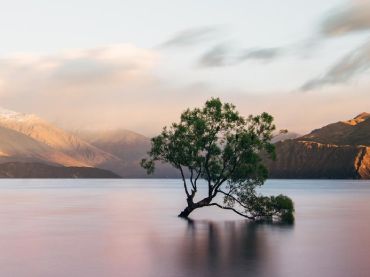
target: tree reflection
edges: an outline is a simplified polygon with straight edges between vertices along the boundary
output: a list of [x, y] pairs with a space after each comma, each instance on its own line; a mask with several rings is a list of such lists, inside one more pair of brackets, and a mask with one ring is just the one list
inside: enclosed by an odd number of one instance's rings
[[292, 227], [286, 226], [262, 224], [241, 221], [224, 222], [188, 221], [187, 227], [185, 233], [177, 250], [176, 262], [180, 264], [183, 273], [185, 271], [187, 276], [270, 276], [273, 272], [274, 254], [271, 250], [268, 234], [273, 227], [280, 232], [284, 232], [289, 231]]

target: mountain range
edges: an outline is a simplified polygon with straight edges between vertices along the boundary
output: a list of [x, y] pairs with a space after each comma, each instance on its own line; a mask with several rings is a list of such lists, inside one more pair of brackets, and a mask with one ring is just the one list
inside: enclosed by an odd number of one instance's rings
[[[150, 147], [150, 139], [140, 134], [127, 130], [88, 131], [84, 130], [69, 132], [58, 127], [34, 115], [26, 114], [0, 109], [0, 177], [39, 178], [78, 178], [116, 178], [120, 177], [131, 178], [143, 178], [148, 176], [139, 164], [141, 159], [145, 156]], [[370, 113], [363, 113], [350, 120], [337, 122], [312, 131], [311, 133], [301, 136], [295, 133], [287, 133], [276, 136], [273, 140], [276, 146], [277, 161], [266, 161], [271, 178], [341, 178], [370, 179]], [[179, 177], [177, 171], [167, 165], [158, 165], [155, 175], [149, 177], [172, 178]]]
[[[34, 115], [15, 112], [0, 108], [0, 177], [22, 176], [26, 165], [28, 169], [32, 169], [34, 173], [27, 176], [45, 177], [45, 166], [49, 166], [50, 172], [55, 172], [55, 166], [61, 172], [66, 167], [65, 174], [60, 172], [59, 176], [69, 177], [85, 176], [87, 171], [82, 168], [101, 169], [106, 171], [98, 171], [107, 177], [107, 171], [111, 172], [111, 176], [119, 177], [147, 177], [146, 173], [139, 165], [140, 161], [146, 154], [150, 146], [150, 139], [144, 136], [128, 130], [98, 131], [88, 131], [68, 132]], [[167, 165], [159, 165], [155, 177], [178, 177], [178, 173]], [[40, 164], [45, 165], [41, 170]], [[74, 169], [73, 175], [70, 169]], [[11, 172], [7, 173], [11, 167]], [[19, 172], [17, 175], [17, 167]]]
[[362, 113], [350, 120], [337, 122], [312, 131], [311, 133], [297, 138], [280, 141], [276, 143], [277, 161], [267, 161], [271, 178], [307, 178], [360, 179], [370, 179], [370, 113]]
[[157, 164], [156, 169], [153, 175], [148, 176], [145, 171], [140, 165], [140, 161], [145, 157], [150, 148], [151, 144], [150, 138], [134, 132], [133, 131], [118, 129], [120, 130], [96, 131], [82, 131], [75, 133], [81, 138], [92, 145], [108, 153], [114, 154], [120, 161], [109, 165], [103, 168], [109, 169], [119, 174], [120, 176], [130, 178], [145, 178], [149, 177], [160, 178], [176, 178], [180, 177], [179, 173], [169, 165], [163, 164]]
[[89, 167], [74, 167], [54, 166], [41, 163], [33, 162], [8, 162], [6, 163], [0, 164], [0, 177], [3, 178], [120, 178], [120, 176], [110, 171], [97, 168]]

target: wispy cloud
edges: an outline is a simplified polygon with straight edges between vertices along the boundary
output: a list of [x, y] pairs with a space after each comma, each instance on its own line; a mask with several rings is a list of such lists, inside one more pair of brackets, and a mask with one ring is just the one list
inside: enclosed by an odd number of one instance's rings
[[331, 13], [322, 24], [320, 32], [321, 31], [322, 35], [329, 36], [338, 36], [361, 31], [370, 30], [370, 1], [366, 0], [362, 0], [360, 1], [352, 1], [346, 6], [336, 10]]
[[[302, 132], [318, 126], [329, 118], [336, 119], [343, 116], [342, 106], [345, 105], [347, 114], [356, 114], [360, 110], [367, 110], [370, 99], [367, 86], [356, 91], [358, 98], [344, 90], [334, 100], [331, 95], [318, 92], [290, 94], [279, 91], [260, 93], [248, 91], [214, 87], [210, 84], [200, 82], [184, 87], [157, 78], [153, 72], [161, 62], [157, 63], [158, 55], [155, 51], [143, 49], [128, 45], [115, 45], [89, 49], [75, 50], [48, 55], [20, 54], [0, 59], [0, 106], [18, 111], [34, 113], [64, 127], [77, 129], [82, 128], [126, 128], [153, 135], [160, 131], [161, 127], [177, 120], [179, 115], [185, 108], [198, 106], [211, 96], [218, 96], [237, 105], [243, 115], [259, 113], [267, 110], [276, 117], [279, 127]], [[310, 117], [301, 109], [294, 108], [303, 105], [308, 109], [317, 111]], [[286, 104], [295, 111], [294, 117]]]
[[199, 60], [199, 64], [204, 67], [220, 67], [224, 66], [237, 65], [242, 63], [248, 60], [254, 60], [260, 62], [268, 62], [273, 60], [283, 55], [284, 49], [280, 48], [263, 48], [241, 49], [236, 49], [229, 45], [225, 43], [214, 46], [201, 56]]
[[[115, 85], [141, 76], [155, 63], [159, 55], [152, 51], [137, 48], [131, 45], [123, 44], [119, 44], [90, 49], [79, 49], [66, 51], [51, 55], [19, 54], [14, 54], [5, 58], [0, 58], [0, 72], [3, 85], [0, 91], [0, 95], [12, 93], [16, 93], [22, 90], [44, 91], [53, 88], [53, 92], [64, 90], [73, 91], [77, 93], [92, 91], [99, 87], [108, 85]], [[14, 81], [15, 75], [18, 81]]]
[[254, 49], [246, 50], [245, 52], [240, 58], [241, 61], [246, 60], [255, 60], [266, 61], [270, 61], [278, 57], [283, 54], [283, 49], [279, 48], [256, 48]]
[[[328, 39], [336, 37], [348, 35], [361, 32], [370, 31], [370, 0], [352, 0], [346, 5], [332, 11], [321, 23], [316, 41], [320, 42], [324, 39]], [[304, 83], [300, 88], [301, 91], [311, 91], [329, 85], [343, 84], [362, 74], [370, 68], [370, 39], [366, 43], [350, 52], [335, 63], [323, 74]]]
[[210, 49], [200, 57], [199, 61], [199, 65], [203, 67], [218, 67], [225, 66], [231, 63], [231, 56], [230, 58], [231, 51], [230, 47], [224, 44], [220, 44], [215, 46]]
[[193, 45], [212, 40], [218, 36], [220, 32], [220, 26], [205, 26], [183, 30], [177, 33], [172, 37], [161, 45], [161, 47], [184, 47]]
[[336, 84], [345, 83], [349, 81], [355, 77], [366, 71], [370, 68], [370, 41], [345, 56], [333, 66], [324, 74], [305, 83], [301, 88], [302, 91], [314, 90], [330, 84]]
[[[0, 58], [0, 98], [1, 106], [19, 111], [35, 113], [52, 121], [61, 122], [67, 126], [77, 128], [81, 127], [92, 128], [100, 127], [107, 128], [118, 126], [131, 126], [139, 122], [141, 109], [139, 103], [144, 102], [146, 97], [158, 89], [158, 81], [151, 71], [157, 64], [159, 57], [157, 52], [125, 44], [116, 44], [90, 49], [74, 49], [48, 55], [26, 54], [16, 54]], [[134, 117], [139, 119], [133, 121]]]

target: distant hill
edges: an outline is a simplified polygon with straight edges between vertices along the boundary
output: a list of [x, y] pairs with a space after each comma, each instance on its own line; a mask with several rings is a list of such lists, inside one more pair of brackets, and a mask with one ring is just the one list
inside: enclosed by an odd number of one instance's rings
[[[50, 167], [46, 167], [42, 168], [38, 165], [37, 170], [41, 170], [45, 173], [48, 168], [55, 174], [61, 171], [60, 167], [68, 167], [68, 173], [73, 168], [99, 168], [115, 172], [118, 176], [133, 178], [158, 177], [164, 178], [169, 177], [179, 177], [177, 171], [167, 165], [163, 165], [159, 164], [154, 175], [148, 176], [140, 164], [141, 159], [145, 157], [150, 148], [151, 143], [149, 138], [131, 131], [125, 130], [102, 131], [90, 132], [80, 131], [76, 133], [68, 132], [49, 123], [34, 115], [20, 113], [0, 108], [0, 164], [11, 163], [27, 163], [29, 168], [33, 168], [32, 164], [43, 164], [46, 166], [54, 166], [58, 167], [58, 171]], [[18, 168], [27, 168], [20, 164], [16, 164]], [[48, 176], [53, 177], [52, 173]], [[18, 170], [16, 175], [19, 176]], [[64, 170], [61, 174], [65, 174]]]
[[318, 142], [320, 143], [342, 145], [359, 145], [370, 146], [370, 113], [362, 113], [350, 120], [333, 123], [319, 129], [313, 130], [311, 133], [300, 138], [301, 140]]
[[319, 129], [314, 130], [309, 134], [293, 139], [281, 141], [276, 143], [277, 160], [275, 162], [271, 161], [267, 161], [271, 178], [328, 178], [341, 179], [345, 178], [360, 179], [370, 179], [370, 113], [362, 113], [353, 119], [330, 124]]
[[0, 178], [120, 178], [120, 176], [109, 171], [96, 168], [86, 167], [70, 167], [52, 166], [44, 164], [38, 163], [30, 163], [12, 162], [0, 164]]
[[121, 159], [124, 163], [113, 165], [110, 169], [124, 177], [136, 177], [145, 178], [149, 177], [172, 178], [180, 177], [179, 173], [175, 169], [168, 165], [162, 164], [157, 164], [155, 172], [153, 175], [148, 176], [145, 171], [140, 165], [140, 161], [147, 156], [147, 153], [150, 149], [151, 145], [150, 138], [128, 130], [118, 129], [120, 130], [96, 131], [81, 131], [75, 134], [96, 147]]
[[34, 115], [24, 114], [2, 109], [0, 109], [0, 160], [5, 161], [15, 159], [18, 161], [26, 160], [27, 161], [41, 161], [54, 164], [66, 166], [82, 166], [89, 167], [104, 166], [107, 164], [119, 161], [118, 158], [93, 146], [74, 135], [54, 126]]
[[[111, 169], [114, 165], [122, 163], [121, 159], [92, 145], [76, 136], [61, 129], [56, 127], [49, 123], [34, 115], [19, 113], [3, 109], [0, 109], [0, 164], [12, 162], [28, 163], [33, 164], [42, 164], [51, 166], [68, 167], [76, 168], [78, 167]], [[52, 170], [56, 174], [62, 170]], [[19, 168], [19, 163], [16, 167]], [[89, 171], [84, 170], [84, 173]], [[100, 172], [95, 170], [94, 172]]]
[[277, 135], [272, 138], [272, 142], [274, 143], [278, 143], [277, 142], [286, 140], [290, 139], [294, 139], [299, 137], [301, 136], [297, 133], [293, 132], [288, 132], [286, 133], [282, 133]]

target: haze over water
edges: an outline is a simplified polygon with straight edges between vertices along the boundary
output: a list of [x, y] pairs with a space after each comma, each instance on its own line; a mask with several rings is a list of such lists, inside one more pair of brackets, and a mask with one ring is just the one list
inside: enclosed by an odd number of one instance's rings
[[296, 276], [368, 276], [370, 269], [368, 258], [370, 254], [370, 223], [368, 219], [370, 212], [370, 181], [286, 180], [269, 180], [261, 192], [267, 194], [285, 193], [296, 202], [296, 222], [294, 226], [267, 225], [250, 223], [231, 213], [214, 208], [196, 211], [192, 217], [195, 221], [189, 222], [175, 217], [185, 204], [184, 194], [179, 180], [0, 180], [0, 276], [141, 276]]

